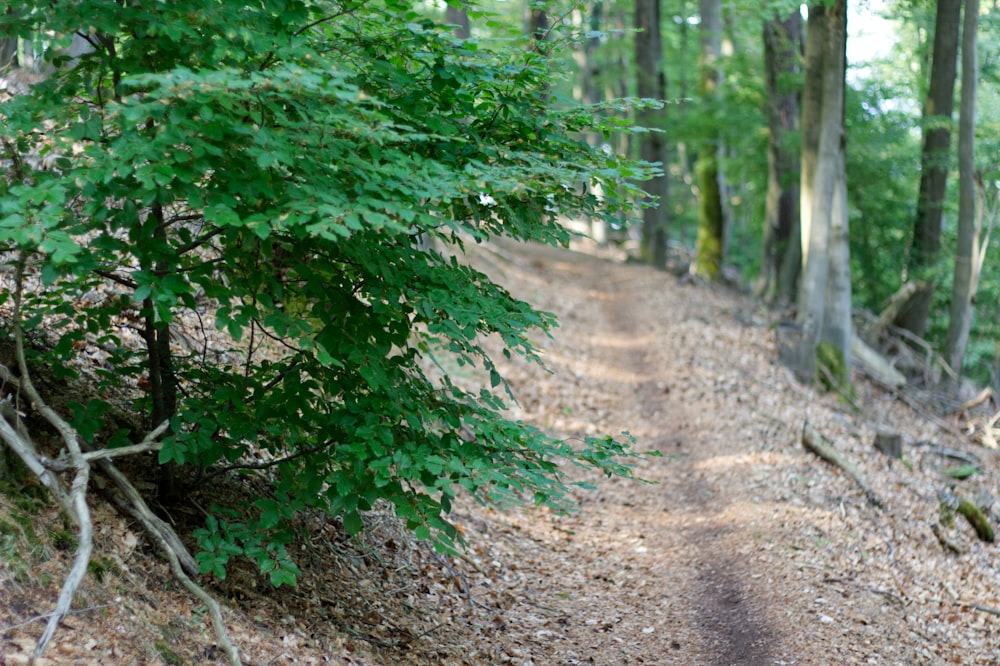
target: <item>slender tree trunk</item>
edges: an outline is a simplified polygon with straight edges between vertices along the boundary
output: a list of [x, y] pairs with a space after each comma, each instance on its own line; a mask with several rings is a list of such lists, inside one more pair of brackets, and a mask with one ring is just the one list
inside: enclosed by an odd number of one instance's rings
[[768, 107], [769, 140], [768, 145], [768, 188], [766, 197], [762, 263], [756, 293], [769, 302], [791, 303], [794, 299], [801, 265], [801, 254], [799, 220], [799, 165], [798, 155], [791, 145], [791, 138], [799, 130], [799, 95], [797, 86], [791, 83], [798, 71], [798, 59], [802, 43], [802, 16], [797, 10], [782, 20], [776, 17], [764, 24], [765, 65]]
[[975, 292], [975, 278], [974, 261], [976, 257], [976, 198], [974, 137], [976, 121], [976, 102], [978, 75], [977, 37], [979, 0], [966, 0], [962, 37], [962, 75], [959, 126], [958, 160], [959, 166], [959, 201], [958, 242], [956, 254], [949, 323], [945, 346], [945, 358], [955, 372], [960, 374], [974, 312], [972, 302]]
[[447, 24], [454, 26], [454, 34], [457, 39], [469, 39], [471, 34], [471, 27], [466, 5], [462, 4], [461, 6], [453, 5], [449, 3], [446, 8], [446, 15], [445, 20]]
[[[720, 158], [722, 153], [721, 133], [712, 131], [701, 148], [696, 170], [700, 194], [700, 210], [695, 262], [692, 266], [692, 273], [707, 280], [717, 280], [721, 273], [725, 234], [725, 218], [723, 204], [725, 185], [720, 168]], [[716, 116], [722, 92], [722, 71], [721, 66], [723, 26], [721, 0], [700, 0], [700, 95], [704, 108], [711, 109], [710, 116]]]
[[[800, 377], [811, 382], [815, 375], [815, 352], [825, 297], [827, 232], [828, 228], [813, 224], [813, 210], [815, 175], [818, 161], [823, 95], [823, 74], [826, 27], [826, 8], [822, 5], [810, 5], [806, 30], [801, 125], [800, 213], [800, 241], [802, 266], [797, 301], [798, 305], [797, 322], [803, 333], [802, 348], [799, 355]], [[823, 256], [822, 262], [813, 258], [817, 253]]]
[[[846, 29], [846, 0], [837, 0], [834, 5], [823, 8], [812, 5], [807, 33], [803, 130], [802, 231], [803, 265], [798, 307], [798, 323], [803, 332], [803, 352], [800, 359], [807, 361], [810, 349], [815, 352], [821, 341], [830, 343], [838, 361], [838, 381], [849, 381], [850, 337], [837, 332], [846, 327], [849, 332], [850, 295], [849, 254], [846, 250], [847, 223], [844, 166], [844, 85]], [[814, 73], [817, 60], [822, 60], [820, 84], [808, 78]], [[807, 366], [799, 369], [804, 376], [811, 377], [816, 371]], [[815, 152], [811, 144], [814, 134], [818, 134]], [[849, 313], [846, 326], [842, 320], [844, 309]], [[818, 131], [806, 123], [807, 117], [811, 123], [818, 123]], [[816, 157], [813, 163], [806, 162], [807, 155]], [[822, 25], [813, 25], [814, 19]]]
[[[689, 52], [691, 35], [689, 7], [687, 0], [679, 0], [677, 49], [667, 57], [679, 62], [689, 62], [691, 56]], [[682, 137], [675, 146], [680, 179], [681, 184], [694, 196], [697, 192], [694, 173], [694, 160], [697, 154]], [[675, 106], [677, 119], [682, 124], [686, 123], [691, 106], [690, 101], [691, 94], [689, 78], [691, 74], [690, 67], [677, 67], [676, 81], [677, 102]], [[676, 220], [677, 235], [682, 242], [686, 242], [690, 235], [685, 215]]]
[[912, 244], [907, 268], [908, 278], [926, 281], [926, 287], [919, 292], [899, 317], [898, 324], [918, 335], [923, 335], [927, 328], [934, 287], [930, 273], [938, 258], [943, 214], [943, 205], [950, 162], [951, 128], [962, 0], [938, 0], [929, 90], [923, 111], [923, 140], [921, 176]]
[[[546, 0], [527, 0], [525, 7], [526, 14], [525, 21], [525, 32], [529, 39], [528, 50], [536, 53], [548, 63], [549, 51], [548, 43], [550, 27]], [[540, 101], [545, 104], [549, 102], [551, 94], [551, 86], [547, 78], [540, 88]]]
[[[0, 71], [10, 67], [14, 67], [18, 66], [17, 57], [18, 37], [12, 30], [0, 34]], [[8, 5], [5, 13], [8, 15], [13, 15], [13, 5]]]
[[[809, 16], [806, 29], [801, 121], [800, 217], [800, 242], [803, 270], [806, 265], [811, 244], [814, 177], [818, 158], [823, 87], [824, 43], [826, 32], [826, 11], [824, 5], [814, 5], [809, 7]], [[800, 302], [802, 289], [806, 287], [804, 278], [800, 285]], [[820, 268], [818, 263], [814, 269]]]
[[[601, 73], [601, 64], [597, 56], [600, 43], [599, 33], [603, 26], [604, 11], [603, 0], [593, 0], [590, 5], [589, 15], [584, 16], [582, 11], [578, 12], [580, 28], [585, 28], [589, 34], [585, 35], [581, 45], [577, 48], [576, 57], [580, 75], [579, 98], [584, 104], [595, 105], [604, 100], [598, 83]], [[607, 223], [598, 217], [589, 219], [591, 237], [601, 247], [606, 246], [608, 241]], [[605, 138], [598, 133], [590, 132], [586, 137], [588, 144], [596, 148], [600, 148]], [[594, 196], [603, 196], [603, 192], [593, 191]]]
[[[170, 342], [170, 324], [159, 317], [152, 297], [148, 297], [142, 302], [145, 318], [143, 334], [145, 339], [148, 362], [149, 391], [152, 405], [151, 414], [151, 427], [155, 427], [164, 421], [172, 419], [177, 409], [177, 378], [175, 373]], [[159, 466], [160, 473], [158, 495], [164, 504], [174, 503], [179, 497], [177, 470], [173, 463]], [[148, 224], [152, 225], [152, 238], [166, 244], [165, 220], [163, 206], [158, 202], [153, 204]], [[159, 262], [154, 266], [143, 267], [156, 275], [166, 275], [170, 269], [170, 264]]]
[[833, 196], [830, 205], [830, 225], [828, 257], [828, 269], [821, 341], [830, 344], [838, 353], [834, 379], [842, 390], [851, 391], [852, 354], [851, 349], [853, 336], [848, 203], [847, 191], [845, 143], [845, 77], [846, 73], [847, 11], [846, 0], [835, 7], [827, 22], [827, 56], [824, 75], [824, 129], [821, 135], [821, 155], [825, 155], [827, 137], [835, 152]]
[[834, 379], [842, 389], [849, 389], [851, 374], [851, 345], [853, 333], [852, 314], [852, 291], [850, 265], [850, 251], [845, 160], [844, 150], [840, 150], [838, 158], [831, 211], [828, 258], [828, 269], [821, 341], [828, 343], [842, 354], [841, 363], [836, 369], [838, 374]]
[[[643, 260], [658, 268], [666, 266], [668, 180], [666, 171], [667, 155], [666, 141], [662, 132], [645, 132], [640, 139], [640, 156], [644, 161], [662, 164], [663, 172], [646, 183], [645, 189], [656, 201], [657, 206], [645, 208], [643, 212], [642, 239], [640, 253]], [[660, 0], [635, 0], [635, 53], [637, 76], [637, 91], [640, 98], [663, 100], [666, 95], [666, 81], [662, 63], [663, 57], [660, 23]], [[643, 109], [638, 115], [637, 122], [641, 126], [662, 130], [663, 109]]]
[[[612, 22], [614, 30], [608, 42], [613, 45], [614, 53], [611, 69], [615, 72], [605, 77], [606, 85], [606, 99], [625, 98], [631, 96], [628, 72], [632, 69], [629, 57], [630, 53], [634, 53], [628, 35], [631, 29], [625, 8], [620, 4], [615, 6], [614, 18]], [[632, 156], [636, 153], [629, 132], [619, 131], [612, 136], [612, 149], [620, 154]], [[629, 116], [630, 121], [636, 119]]]
[[531, 39], [536, 48], [539, 46], [535, 43], [545, 42], [549, 26], [549, 21], [545, 3], [538, 0], [529, 0], [526, 9], [527, 13], [526, 28], [526, 33]]

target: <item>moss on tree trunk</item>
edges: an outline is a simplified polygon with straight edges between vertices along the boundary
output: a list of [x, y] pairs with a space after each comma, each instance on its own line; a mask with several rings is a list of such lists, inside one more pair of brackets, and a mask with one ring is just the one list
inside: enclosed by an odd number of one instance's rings
[[844, 353], [833, 344], [826, 341], [819, 343], [816, 350], [817, 378], [823, 388], [828, 391], [833, 390], [851, 399], [856, 397], [855, 391], [850, 379], [847, 362]]
[[704, 280], [713, 281], [718, 279], [721, 272], [724, 226], [717, 161], [713, 146], [699, 159], [696, 169], [701, 194], [700, 211], [700, 220], [697, 234], [696, 257], [693, 273]]

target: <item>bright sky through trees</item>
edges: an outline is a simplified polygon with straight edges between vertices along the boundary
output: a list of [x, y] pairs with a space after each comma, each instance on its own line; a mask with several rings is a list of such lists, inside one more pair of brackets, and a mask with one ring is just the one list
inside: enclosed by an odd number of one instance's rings
[[[868, 0], [860, 3], [849, 3], [847, 56], [849, 64], [853, 69], [873, 59], [886, 56], [896, 38], [891, 21], [886, 18], [887, 0]], [[864, 67], [860, 71], [855, 69], [855, 73], [864, 73]]]

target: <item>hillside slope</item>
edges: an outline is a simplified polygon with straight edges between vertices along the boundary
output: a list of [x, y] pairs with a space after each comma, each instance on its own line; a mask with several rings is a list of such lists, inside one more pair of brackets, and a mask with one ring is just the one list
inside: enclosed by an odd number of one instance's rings
[[[466, 560], [446, 560], [407, 536], [390, 515], [372, 513], [364, 539], [347, 539], [337, 523], [306, 515], [295, 554], [305, 573], [298, 588], [274, 590], [242, 565], [209, 587], [223, 602], [233, 640], [248, 664], [679, 664], [994, 664], [1000, 649], [1000, 618], [988, 611], [1000, 605], [995, 546], [981, 543], [961, 517], [943, 530], [965, 552], [947, 553], [930, 528], [941, 519], [938, 492], [947, 486], [930, 442], [975, 453], [984, 470], [955, 487], [962, 497], [998, 493], [998, 454], [972, 445], [925, 420], [873, 386], [859, 382], [861, 414], [798, 383], [777, 363], [769, 315], [738, 295], [712, 287], [678, 283], [668, 274], [557, 249], [505, 245], [474, 249], [474, 262], [518, 296], [561, 317], [554, 339], [539, 341], [549, 370], [518, 362], [507, 365], [518, 416], [568, 438], [629, 430], [641, 451], [658, 451], [639, 465], [636, 474], [649, 482], [596, 478], [570, 467], [569, 476], [596, 487], [578, 492], [579, 511], [567, 517], [529, 508], [494, 511], [465, 500], [456, 507], [456, 520], [471, 545]], [[97, 516], [100, 551], [71, 618], [46, 656], [61, 664], [221, 664], [203, 609], [173, 583], [166, 568], [128, 522], [101, 506]], [[31, 620], [49, 611], [73, 548], [61, 519], [35, 500], [7, 497], [0, 505], [0, 664], [24, 663], [42, 624]], [[865, 474], [886, 508], [872, 506], [851, 479], [803, 449], [800, 438], [807, 420]], [[904, 463], [888, 460], [870, 446], [877, 427], [889, 427], [905, 435]], [[216, 502], [239, 504], [238, 488], [222, 486], [192, 499], [191, 515], [170, 516], [179, 524], [198, 524], [197, 507]]]

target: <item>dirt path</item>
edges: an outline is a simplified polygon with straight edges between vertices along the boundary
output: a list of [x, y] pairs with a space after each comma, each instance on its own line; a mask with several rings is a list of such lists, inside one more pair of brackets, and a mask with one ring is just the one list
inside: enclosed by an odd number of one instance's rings
[[[687, 330], [692, 322], [730, 320], [708, 290], [691, 299], [665, 300], [661, 292], [665, 275], [535, 248], [526, 258], [528, 270], [558, 296], [557, 311], [563, 323], [546, 358], [558, 377], [573, 377], [572, 385], [550, 396], [539, 395], [533, 405], [521, 398], [529, 417], [549, 421], [546, 425], [580, 434], [627, 429], [637, 437], [639, 449], [660, 451], [664, 457], [646, 461], [639, 472], [656, 486], [616, 480], [605, 481], [593, 495], [581, 494], [581, 513], [568, 518], [552, 518], [548, 525], [519, 525], [558, 549], [535, 584], [561, 622], [561, 631], [535, 631], [521, 652], [537, 663], [666, 664], [771, 664], [782, 649], [778, 630], [750, 585], [766, 571], [747, 558], [746, 545], [760, 538], [734, 517], [729, 509], [747, 498], [754, 480], [738, 475], [724, 481], [719, 475], [729, 465], [714, 466], [711, 461], [757, 453], [762, 443], [734, 432], [732, 408], [742, 399], [716, 370], [725, 362], [726, 340], [694, 339]], [[563, 403], [555, 413], [545, 405], [547, 397]], [[579, 348], [563, 349], [564, 340], [572, 340]], [[720, 404], [719, 397], [732, 398], [733, 405]], [[544, 535], [545, 528], [559, 530], [555, 535]], [[527, 271], [519, 279], [532, 280]]]
[[[580, 494], [580, 512], [569, 517], [541, 516], [535, 511], [488, 515], [486, 519], [504, 529], [476, 535], [493, 544], [483, 562], [493, 562], [499, 581], [491, 586], [503, 610], [503, 630], [490, 638], [488, 663], [551, 664], [692, 664], [721, 665], [885, 663], [946, 663], [926, 633], [905, 600], [903, 578], [916, 570], [897, 558], [899, 533], [926, 517], [906, 516], [904, 528], [872, 509], [851, 482], [807, 454], [798, 441], [804, 419], [821, 425], [831, 435], [860, 445], [869, 432], [863, 418], [846, 414], [836, 401], [802, 388], [774, 361], [773, 335], [765, 315], [730, 293], [706, 286], [678, 285], [670, 275], [545, 248], [519, 248], [490, 263], [517, 295], [558, 314], [563, 324], [547, 347], [546, 360], [554, 375], [516, 366], [511, 372], [525, 418], [570, 436], [629, 430], [637, 439], [637, 449], [662, 453], [643, 462], [637, 472], [656, 485], [593, 478], [597, 491]], [[870, 403], [887, 423], [895, 419], [892, 405], [871, 394]], [[917, 547], [941, 553], [922, 533]], [[962, 647], [961, 664], [977, 659]], [[992, 664], [988, 644], [979, 657]]]

